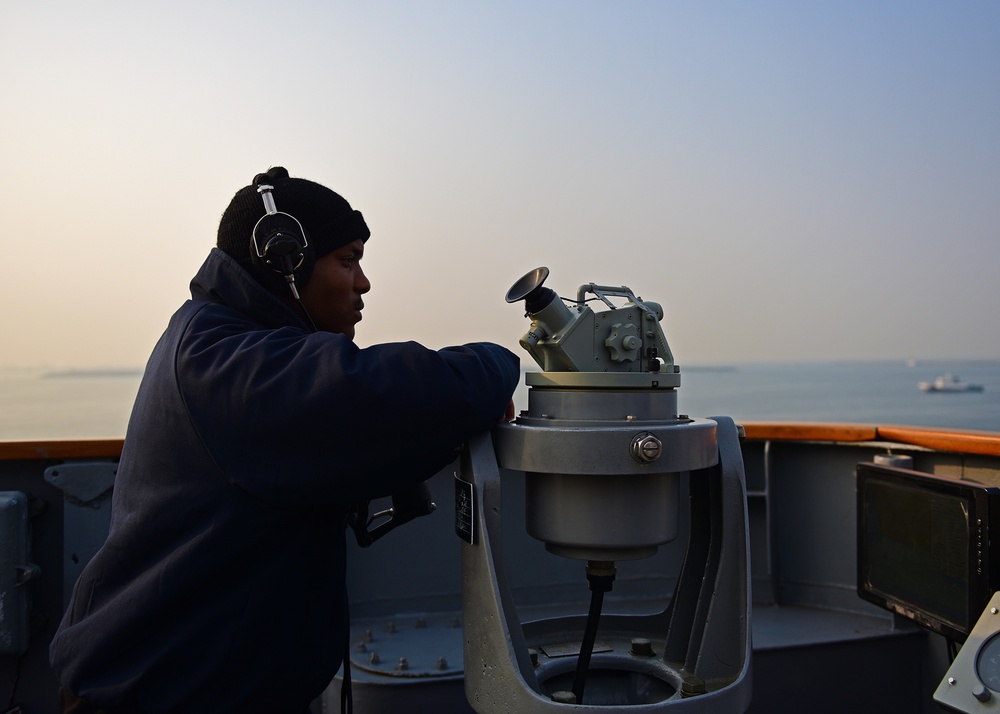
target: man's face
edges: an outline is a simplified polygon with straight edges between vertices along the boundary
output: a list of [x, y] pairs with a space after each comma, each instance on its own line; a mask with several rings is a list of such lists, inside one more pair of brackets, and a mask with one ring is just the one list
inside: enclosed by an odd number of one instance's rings
[[353, 339], [355, 335], [355, 326], [362, 318], [361, 312], [364, 306], [361, 296], [369, 291], [371, 286], [360, 265], [364, 250], [364, 242], [359, 239], [327, 254], [317, 260], [312, 275], [300, 292], [303, 303], [313, 319], [318, 329], [343, 334]]

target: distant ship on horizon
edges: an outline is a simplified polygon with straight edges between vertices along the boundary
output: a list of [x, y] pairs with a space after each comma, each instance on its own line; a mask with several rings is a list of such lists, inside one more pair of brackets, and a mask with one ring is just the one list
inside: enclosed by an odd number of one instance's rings
[[959, 378], [949, 374], [945, 374], [936, 378], [932, 381], [922, 381], [918, 383], [919, 390], [926, 392], [982, 392], [984, 389], [983, 385], [975, 384], [969, 384], [962, 382]]

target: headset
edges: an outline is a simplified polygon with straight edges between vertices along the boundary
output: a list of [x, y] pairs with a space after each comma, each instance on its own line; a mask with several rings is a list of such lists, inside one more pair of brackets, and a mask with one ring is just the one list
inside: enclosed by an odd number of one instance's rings
[[313, 331], [318, 331], [315, 324], [302, 301], [296, 285], [295, 271], [299, 269], [307, 259], [309, 243], [302, 225], [294, 216], [277, 210], [273, 195], [274, 186], [267, 182], [272, 178], [265, 173], [256, 175], [252, 184], [261, 195], [266, 213], [256, 223], [251, 234], [251, 256], [255, 266], [262, 266], [282, 276]]

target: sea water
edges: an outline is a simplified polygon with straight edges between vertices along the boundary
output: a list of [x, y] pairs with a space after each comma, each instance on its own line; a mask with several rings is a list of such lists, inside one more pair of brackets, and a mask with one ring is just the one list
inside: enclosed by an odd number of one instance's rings
[[[1000, 431], [1000, 360], [991, 361], [893, 362], [857, 362], [743, 365], [731, 370], [682, 369], [682, 385], [678, 392], [679, 410], [692, 416], [727, 415], [738, 421], [809, 421], [889, 424]], [[965, 383], [982, 385], [982, 392], [943, 393], [920, 391], [918, 383], [948, 373]]]
[[[1000, 359], [987, 361], [757, 363], [719, 366], [681, 365], [681, 385], [678, 391], [678, 411], [693, 417], [729, 416], [738, 421], [808, 421], [906, 425], [1000, 431]], [[66, 439], [123, 437], [141, 376], [137, 371], [50, 372], [0, 370], [0, 439]], [[983, 392], [951, 393], [929, 393], [920, 391], [917, 384], [943, 374], [950, 374], [967, 383], [983, 385]], [[527, 407], [527, 388], [522, 383], [514, 395], [518, 411]]]
[[0, 371], [0, 440], [118, 438], [123, 437], [141, 378], [140, 371], [93, 371], [49, 372], [29, 370]]

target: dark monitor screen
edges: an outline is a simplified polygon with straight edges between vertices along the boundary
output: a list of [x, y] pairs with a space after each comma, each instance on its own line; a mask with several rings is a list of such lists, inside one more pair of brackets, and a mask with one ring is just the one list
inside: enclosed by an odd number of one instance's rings
[[857, 473], [858, 533], [858, 592], [861, 597], [918, 623], [951, 639], [962, 640], [968, 635], [995, 589], [996, 571], [990, 546], [991, 527], [1000, 509], [1000, 489], [972, 482], [944, 478], [900, 468], [860, 463]]

